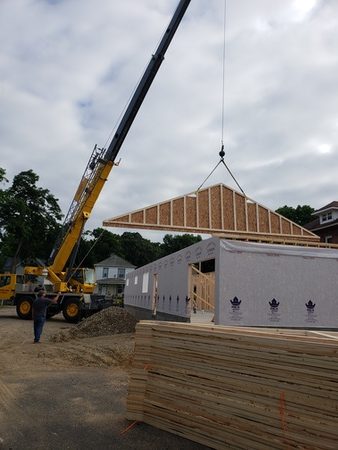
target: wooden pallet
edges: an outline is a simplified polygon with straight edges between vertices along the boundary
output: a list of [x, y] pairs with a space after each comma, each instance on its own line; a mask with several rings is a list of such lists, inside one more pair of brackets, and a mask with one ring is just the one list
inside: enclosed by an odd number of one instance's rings
[[137, 325], [135, 358], [129, 386], [127, 405], [127, 418], [144, 422], [216, 449], [255, 449], [259, 450], [284, 449], [338, 449], [338, 340], [328, 334], [305, 332], [222, 327], [218, 326], [154, 322], [144, 321]]

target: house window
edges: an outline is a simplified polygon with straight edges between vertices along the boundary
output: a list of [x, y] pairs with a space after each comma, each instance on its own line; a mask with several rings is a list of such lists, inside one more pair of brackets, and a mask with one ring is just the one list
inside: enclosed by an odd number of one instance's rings
[[332, 220], [332, 212], [327, 212], [329, 213], [322, 214], [321, 218], [322, 220], [322, 222], [324, 222]]
[[135, 276], [134, 283], [136, 286], [138, 283], [138, 276]]
[[328, 235], [330, 236], [325, 236], [325, 243], [331, 243], [333, 242], [332, 238], [333, 239], [332, 235]]
[[118, 268], [118, 278], [123, 278], [124, 280], [125, 276], [125, 268]]
[[129, 286], [129, 279], [127, 279], [126, 282], [126, 286]]
[[108, 278], [108, 276], [109, 268], [103, 268], [103, 270], [102, 277], [104, 278]]

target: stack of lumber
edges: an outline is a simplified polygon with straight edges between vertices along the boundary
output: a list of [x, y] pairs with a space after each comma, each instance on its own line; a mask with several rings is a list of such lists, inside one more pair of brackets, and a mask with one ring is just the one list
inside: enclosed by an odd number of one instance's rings
[[334, 335], [320, 333], [222, 327], [213, 325], [187, 324], [142, 321], [137, 325], [135, 355], [127, 402], [127, 419], [141, 421], [216, 449], [328, 449], [338, 449], [338, 340]]

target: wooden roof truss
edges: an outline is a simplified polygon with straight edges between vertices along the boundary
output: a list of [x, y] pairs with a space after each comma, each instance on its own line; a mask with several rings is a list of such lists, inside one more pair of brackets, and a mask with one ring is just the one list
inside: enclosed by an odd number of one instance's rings
[[119, 216], [103, 221], [104, 226], [112, 227], [165, 230], [173, 232], [175, 231], [189, 233], [205, 233], [227, 238], [260, 241], [291, 243], [298, 242], [314, 244], [319, 241], [319, 237], [309, 231], [225, 185], [217, 184], [206, 188]]

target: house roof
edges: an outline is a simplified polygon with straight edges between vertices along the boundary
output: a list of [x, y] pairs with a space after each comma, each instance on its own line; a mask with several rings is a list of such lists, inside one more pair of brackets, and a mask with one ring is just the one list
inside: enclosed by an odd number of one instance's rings
[[313, 214], [315, 215], [320, 214], [325, 211], [327, 210], [338, 209], [338, 201], [332, 201], [332, 202], [315, 211]]
[[304, 228], [311, 230], [320, 226], [320, 221], [319, 217], [316, 217], [315, 219], [310, 222], [308, 222], [308, 223], [304, 225]]
[[109, 257], [102, 261], [101, 261], [93, 266], [97, 267], [117, 267], [129, 268], [133, 268], [137, 267], [135, 266], [129, 262], [118, 256], [114, 254], [111, 254], [110, 257]]
[[331, 227], [336, 226], [338, 225], [338, 219], [333, 220], [331, 221], [325, 222], [321, 224], [320, 223], [319, 217], [314, 220], [303, 226], [306, 228], [312, 231], [312, 232], [319, 231], [319, 230]]

